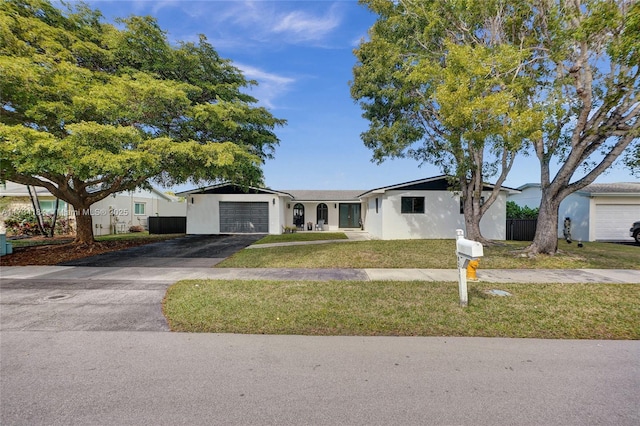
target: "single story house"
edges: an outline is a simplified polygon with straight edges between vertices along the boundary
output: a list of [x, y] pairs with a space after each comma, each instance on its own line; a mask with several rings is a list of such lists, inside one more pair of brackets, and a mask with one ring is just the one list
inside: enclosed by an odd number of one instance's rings
[[[186, 203], [177, 197], [164, 193], [157, 189], [153, 188], [149, 190], [139, 189], [114, 194], [92, 205], [90, 209], [92, 216], [95, 236], [128, 232], [129, 227], [138, 225], [148, 230], [148, 217], [153, 216], [186, 216]], [[21, 210], [34, 211], [26, 185], [7, 181], [0, 185], [0, 232], [4, 232], [4, 220], [13, 213]], [[45, 216], [54, 214], [56, 197], [51, 194], [46, 188], [37, 186], [30, 189], [38, 195], [40, 208]], [[58, 209], [58, 217], [70, 221], [72, 229], [75, 219], [74, 208], [61, 200]]]
[[[574, 241], [622, 241], [630, 239], [629, 230], [633, 223], [640, 220], [640, 182], [621, 183], [593, 183], [570, 195], [560, 203], [558, 215], [558, 237], [563, 238], [564, 219], [568, 217], [571, 221], [571, 236]], [[508, 199], [523, 207], [526, 206], [532, 208], [539, 207], [541, 199], [541, 184], [528, 183], [518, 188], [519, 192], [510, 193]]]
[[[437, 176], [370, 190], [276, 190], [265, 188], [242, 188], [232, 183], [225, 183], [178, 193], [187, 199], [187, 234], [251, 233], [282, 234], [288, 227], [300, 230], [365, 230], [374, 238], [387, 240], [398, 239], [444, 239], [455, 238], [455, 229], [465, 229], [460, 192], [450, 191], [447, 176]], [[505, 240], [506, 206], [507, 195], [515, 190], [502, 188], [496, 201], [481, 220], [481, 230], [486, 238]], [[492, 186], [486, 184], [484, 194], [488, 199]]]

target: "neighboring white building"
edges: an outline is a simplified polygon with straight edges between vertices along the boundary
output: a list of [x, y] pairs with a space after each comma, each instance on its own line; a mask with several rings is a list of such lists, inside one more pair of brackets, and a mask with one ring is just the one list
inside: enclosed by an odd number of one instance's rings
[[[233, 184], [226, 183], [178, 193], [187, 199], [187, 234], [251, 233], [282, 234], [286, 227], [295, 227], [300, 230], [319, 229], [334, 231], [364, 229], [376, 239], [444, 239], [455, 238], [455, 229], [465, 228], [459, 193], [448, 190], [447, 176], [438, 176], [367, 191], [363, 190], [277, 190], [250, 187], [245, 190]], [[511, 189], [503, 188], [495, 202], [481, 221], [481, 230], [486, 238], [504, 240], [506, 232], [506, 198]], [[492, 186], [487, 184], [484, 195], [488, 198]]]
[[[186, 203], [178, 198], [164, 193], [152, 187], [152, 190], [142, 190], [128, 191], [115, 194], [93, 204], [90, 209], [93, 217], [94, 236], [128, 232], [130, 226], [141, 226], [148, 230], [148, 217], [153, 216], [186, 216]], [[13, 212], [23, 208], [33, 212], [33, 208], [26, 186], [8, 181], [0, 187], [0, 199], [2, 203], [0, 207], [0, 224], [4, 227], [4, 220]], [[52, 214], [55, 209], [55, 198], [45, 187], [31, 187], [37, 192], [40, 207], [45, 214]], [[75, 218], [73, 207], [61, 200], [58, 210], [59, 217], [73, 222]]]
[[[629, 230], [633, 223], [640, 220], [640, 182], [630, 182], [628, 183], [594, 183], [570, 195], [561, 202], [558, 213], [558, 237], [562, 239], [564, 221], [567, 217], [571, 219], [571, 235], [573, 240], [580, 241], [622, 241], [630, 239]], [[541, 199], [541, 185], [530, 183], [517, 188], [519, 192], [510, 194], [508, 199], [523, 207], [526, 206], [532, 208], [539, 207]]]

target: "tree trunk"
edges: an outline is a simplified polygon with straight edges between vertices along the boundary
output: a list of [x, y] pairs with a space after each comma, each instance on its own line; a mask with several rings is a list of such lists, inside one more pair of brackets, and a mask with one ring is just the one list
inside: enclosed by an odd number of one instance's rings
[[33, 194], [30, 185], [25, 185], [28, 192], [32, 205], [38, 229], [41, 235], [47, 236], [44, 227], [44, 221], [42, 215], [41, 207], [40, 206], [39, 201], [35, 187], [33, 189]]
[[55, 235], [55, 230], [57, 219], [59, 206], [60, 200], [59, 198], [56, 198], [55, 207], [53, 216], [51, 224], [51, 229], [50, 236], [52, 239]]
[[93, 245], [95, 242], [93, 232], [93, 225], [90, 206], [78, 208], [79, 207], [75, 206], [76, 228], [76, 237], [74, 243], [78, 244]]
[[479, 224], [481, 217], [473, 212], [474, 213], [465, 216], [465, 221], [466, 233], [465, 238], [471, 240], [478, 241], [484, 243], [489, 242], [482, 235], [480, 230], [480, 226]]
[[533, 243], [525, 250], [531, 254], [556, 254], [558, 246], [558, 211], [560, 202], [557, 197], [552, 197], [549, 193], [549, 187], [542, 188], [542, 195], [537, 222], [537, 227]]

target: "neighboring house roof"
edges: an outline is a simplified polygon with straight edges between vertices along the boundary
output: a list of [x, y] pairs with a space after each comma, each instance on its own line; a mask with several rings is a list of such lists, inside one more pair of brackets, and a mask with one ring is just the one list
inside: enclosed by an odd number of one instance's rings
[[[6, 189], [0, 189], [0, 196], [19, 197], [28, 197], [29, 195], [26, 185], [21, 184], [9, 181], [6, 181]], [[172, 196], [152, 187], [147, 191], [149, 191], [166, 200], [172, 202], [176, 202], [180, 200], [176, 197]], [[50, 196], [55, 197], [45, 187], [39, 186], [32, 186], [32, 192], [34, 188], [38, 196]], [[123, 195], [132, 191], [123, 191], [116, 194]], [[142, 189], [143, 192], [146, 189]], [[89, 192], [93, 192], [90, 189]]]
[[[359, 195], [360, 197], [372, 194], [380, 194], [392, 190], [410, 190], [445, 191], [450, 190], [450, 177], [446, 175], [442, 175], [433, 177], [421, 179], [374, 189], [364, 192]], [[520, 192], [519, 190], [502, 186], [501, 189], [510, 193], [515, 193]], [[489, 191], [494, 189], [495, 185], [485, 183], [483, 189]]]
[[[28, 197], [29, 195], [26, 184], [24, 185], [9, 181], [6, 181], [4, 187], [0, 187], [0, 196], [15, 197]], [[53, 196], [46, 188], [39, 186], [32, 186], [32, 191], [35, 190], [38, 195], [45, 196]]]
[[[590, 196], [640, 196], [640, 182], [618, 182], [616, 183], [593, 183], [576, 192], [583, 195]], [[541, 188], [540, 183], [527, 183], [517, 188], [521, 191], [530, 188]]]
[[623, 182], [619, 183], [594, 183], [587, 186], [580, 191], [591, 194], [592, 196], [601, 195], [640, 195], [640, 182]]

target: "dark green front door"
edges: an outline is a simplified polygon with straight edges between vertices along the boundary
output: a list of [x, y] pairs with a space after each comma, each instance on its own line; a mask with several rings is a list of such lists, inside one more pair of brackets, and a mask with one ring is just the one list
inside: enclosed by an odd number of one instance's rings
[[360, 228], [361, 209], [361, 205], [358, 203], [340, 203], [339, 208], [339, 228]]

